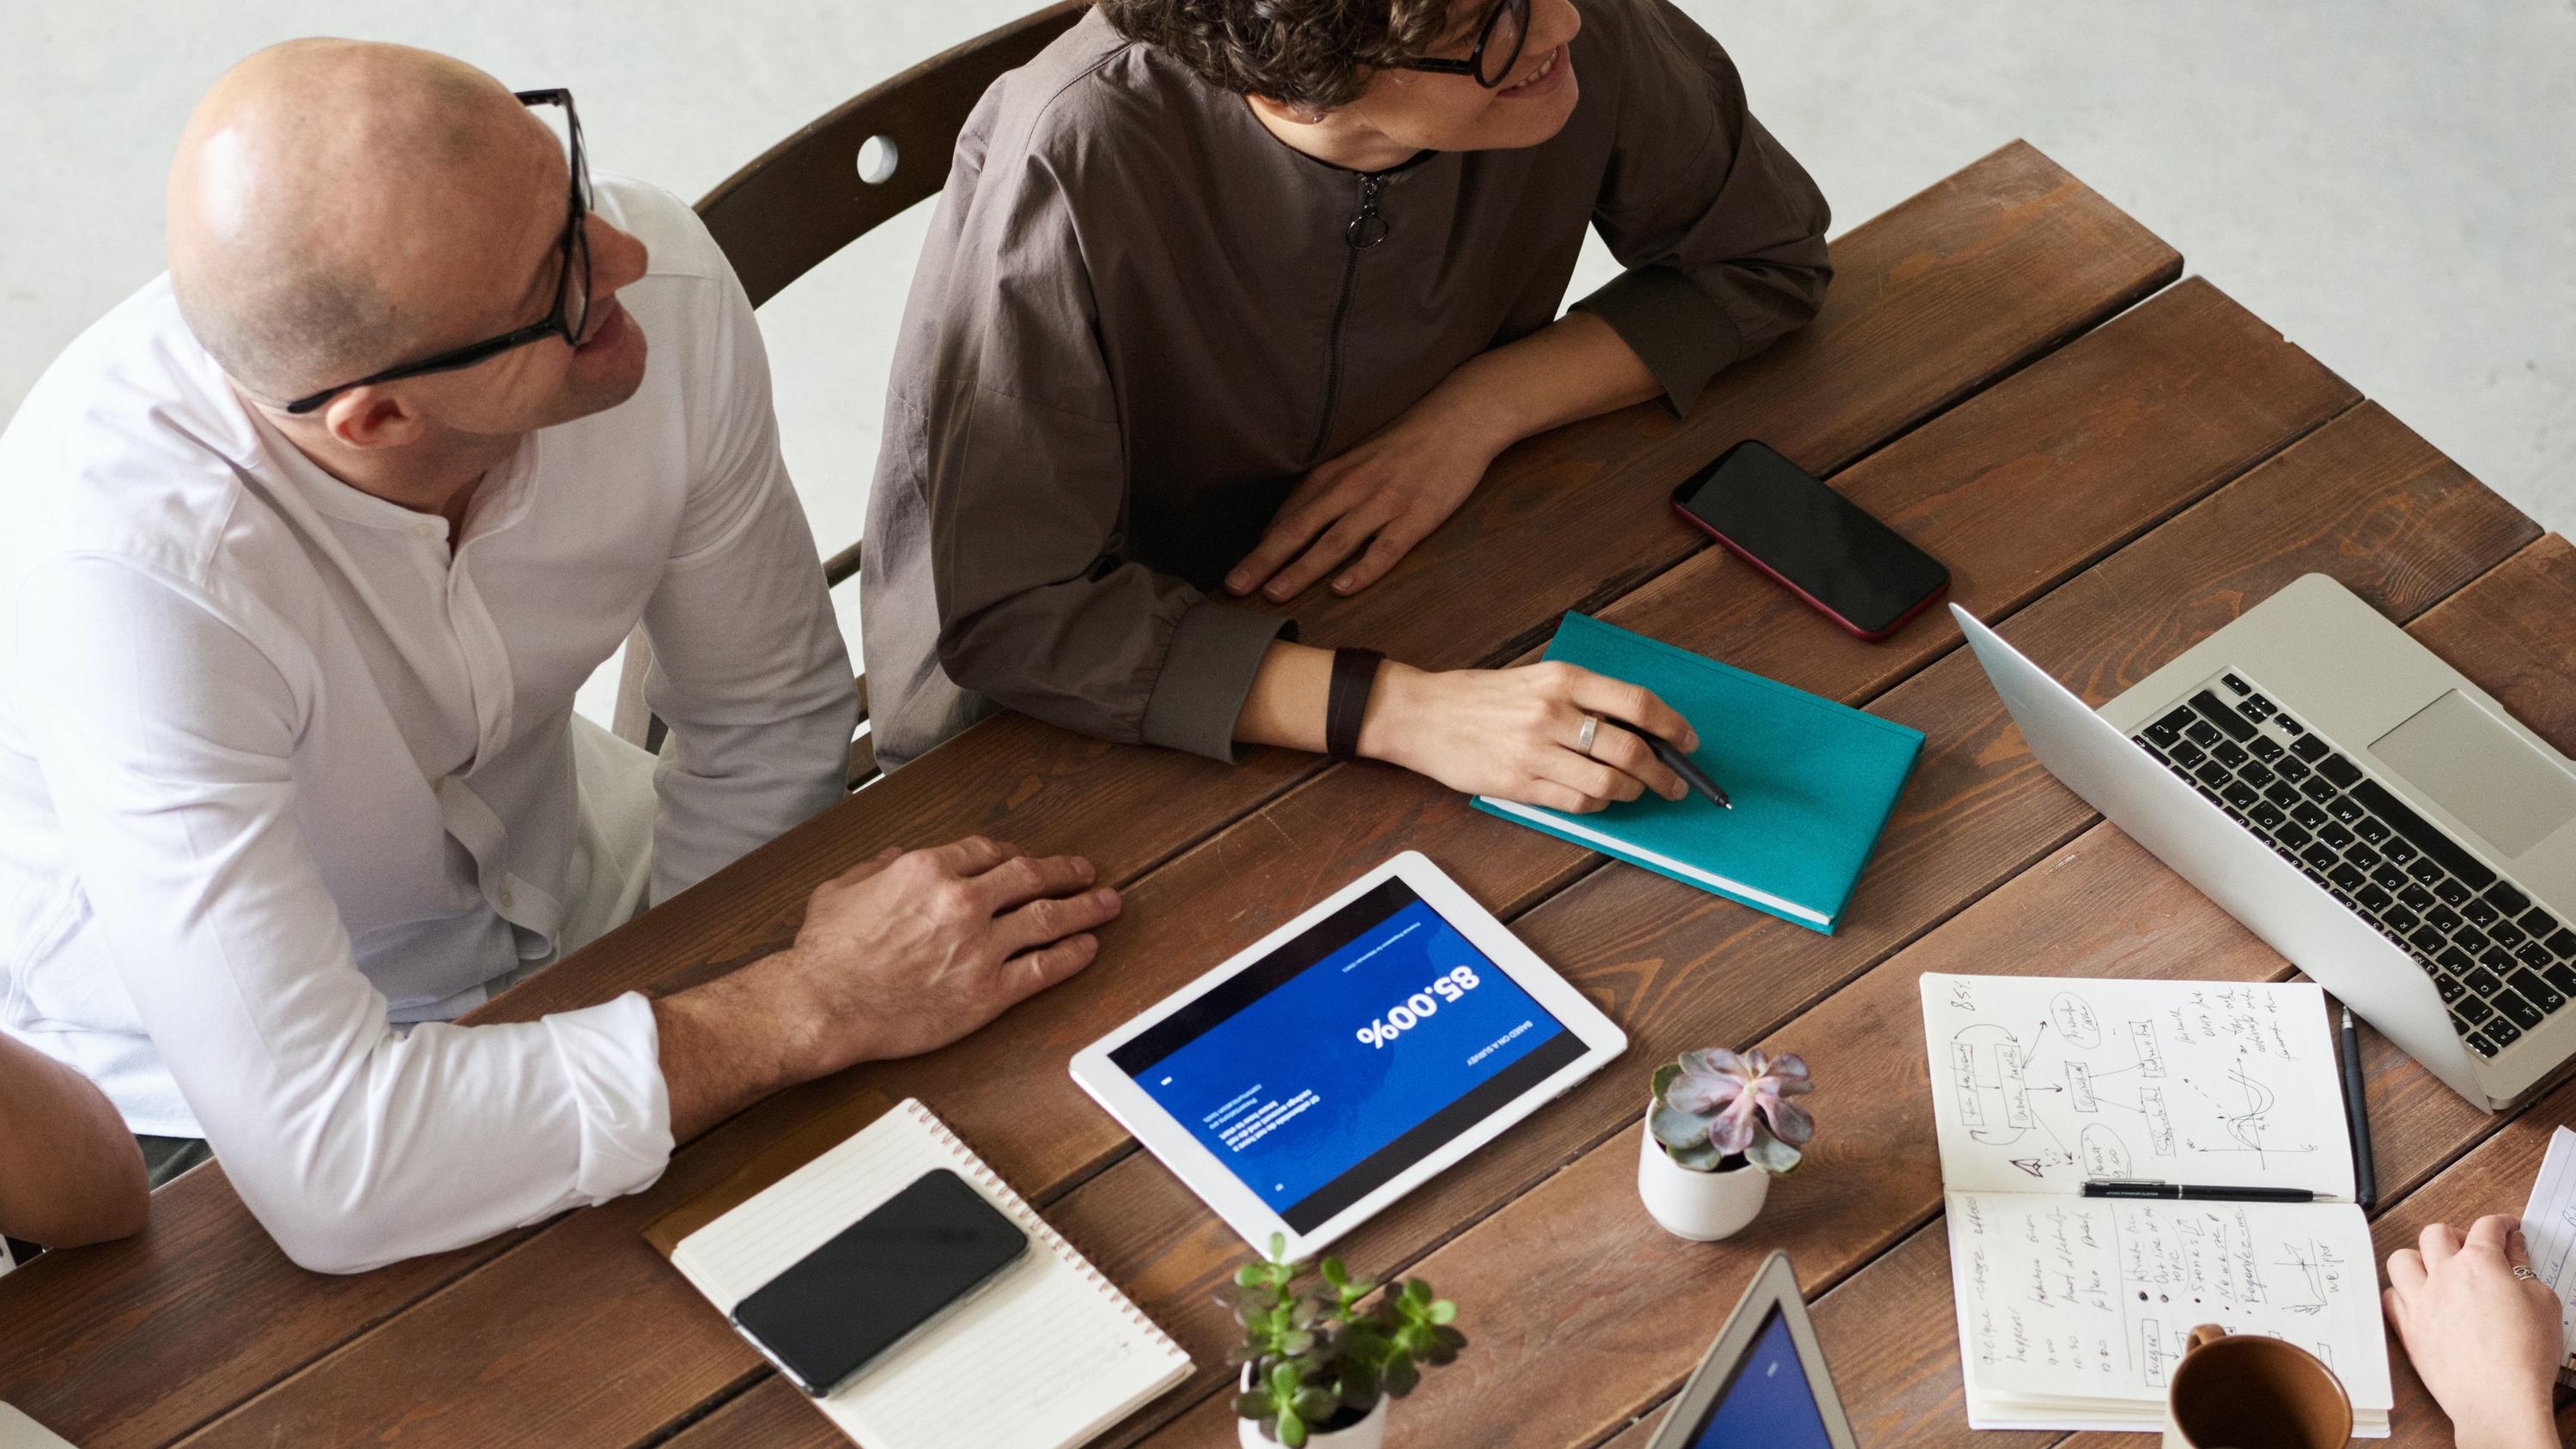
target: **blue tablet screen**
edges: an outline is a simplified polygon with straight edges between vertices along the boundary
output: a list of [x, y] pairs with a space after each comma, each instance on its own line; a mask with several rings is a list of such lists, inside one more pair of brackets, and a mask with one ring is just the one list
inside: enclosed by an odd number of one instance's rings
[[1293, 1228], [1310, 1231], [1583, 1054], [1582, 1042], [1401, 880], [1386, 881], [1111, 1054], [1111, 1060]]
[[1784, 1316], [1775, 1306], [1690, 1445], [1690, 1449], [1831, 1449], [1831, 1442]]

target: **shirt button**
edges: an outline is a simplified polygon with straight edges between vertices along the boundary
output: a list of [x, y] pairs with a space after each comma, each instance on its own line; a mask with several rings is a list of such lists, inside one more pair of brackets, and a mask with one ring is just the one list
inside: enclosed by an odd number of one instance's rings
[[505, 910], [513, 908], [513, 897], [511, 891], [505, 887], [500, 890], [498, 898], [500, 906]]
[[414, 531], [420, 537], [426, 539], [435, 539], [439, 533], [439, 527], [434, 523], [425, 521], [414, 525]]

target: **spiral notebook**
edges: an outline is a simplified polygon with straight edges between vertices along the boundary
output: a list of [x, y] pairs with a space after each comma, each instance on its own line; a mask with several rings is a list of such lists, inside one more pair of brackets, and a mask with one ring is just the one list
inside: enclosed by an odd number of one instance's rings
[[728, 1313], [740, 1300], [926, 1172], [952, 1168], [1030, 1235], [1032, 1251], [997, 1283], [925, 1336], [903, 1346], [816, 1406], [852, 1439], [872, 1449], [1064, 1449], [1085, 1443], [1189, 1376], [1192, 1360], [916, 1099], [892, 1106], [873, 1095], [808, 1123], [723, 1185], [651, 1226], [645, 1234], [716, 1307]]

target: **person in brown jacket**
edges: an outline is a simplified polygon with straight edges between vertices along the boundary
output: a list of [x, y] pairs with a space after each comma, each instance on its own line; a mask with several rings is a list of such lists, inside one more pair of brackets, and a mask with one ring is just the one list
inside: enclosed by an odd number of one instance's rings
[[[1228, 602], [1254, 593], [1283, 602], [1322, 581], [1344, 595], [1370, 584], [1467, 499], [1501, 450], [1545, 429], [1658, 396], [1685, 412], [1715, 373], [1814, 317], [1826, 285], [1826, 205], [1807, 175], [1754, 118], [1725, 52], [1665, 0], [1102, 0], [1063, 37], [991, 88], [968, 121], [915, 279], [898, 345], [868, 526], [862, 619], [879, 761], [898, 767], [999, 705], [1095, 736], [1230, 758], [1238, 740], [1384, 758], [1456, 787], [1572, 811], [1684, 788], [1629, 727], [1697, 746], [1689, 726], [1646, 691], [1563, 665], [1429, 672], [1296, 644], [1291, 620]], [[1595, 227], [1628, 270], [1560, 315], [1586, 227]]]

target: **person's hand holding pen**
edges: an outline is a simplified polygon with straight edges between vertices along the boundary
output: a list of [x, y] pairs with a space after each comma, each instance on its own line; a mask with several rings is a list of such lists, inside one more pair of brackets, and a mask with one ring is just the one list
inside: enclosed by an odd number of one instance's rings
[[1651, 691], [1572, 665], [1548, 662], [1497, 670], [1426, 671], [1389, 661], [1382, 665], [1359, 736], [1360, 754], [1406, 767], [1469, 794], [1485, 794], [1571, 813], [1589, 813], [1652, 791], [1668, 800], [1681, 800], [1691, 787], [1653, 748], [1647, 736], [1659, 736], [1686, 752], [1698, 748], [1697, 731]]

